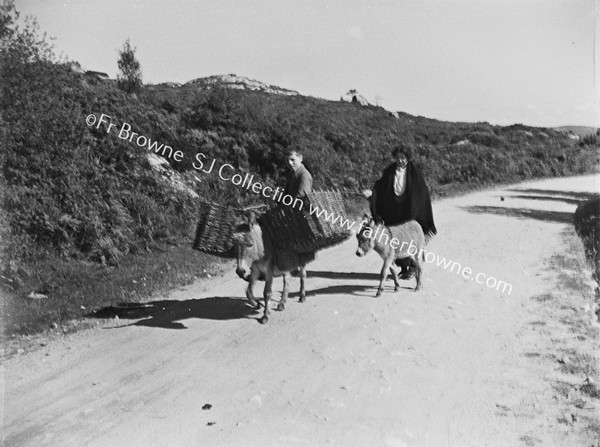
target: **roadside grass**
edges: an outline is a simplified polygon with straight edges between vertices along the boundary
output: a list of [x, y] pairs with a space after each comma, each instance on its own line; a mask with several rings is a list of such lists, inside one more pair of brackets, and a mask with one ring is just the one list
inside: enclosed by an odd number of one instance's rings
[[3, 325], [3, 339], [12, 339], [19, 335], [30, 335], [47, 331], [67, 332], [73, 328], [82, 326], [70, 324], [70, 320], [82, 320], [89, 314], [100, 308], [126, 302], [143, 302], [157, 295], [204, 278], [221, 274], [232, 266], [232, 262], [192, 250], [190, 246], [173, 246], [163, 245], [157, 251], [141, 254], [124, 256], [118, 266], [110, 266], [55, 257], [42, 259], [30, 266], [27, 276], [21, 275], [19, 283], [11, 286], [0, 283], [0, 290], [5, 298], [0, 302]]
[[595, 444], [594, 444], [589, 447], [600, 447], [600, 421], [592, 419], [587, 419], [587, 428], [592, 435], [593, 433]]
[[[595, 310], [596, 320], [600, 319], [600, 198], [594, 198], [578, 206], [573, 218], [575, 230], [583, 245], [583, 249], [576, 250], [579, 254], [577, 266], [581, 266], [587, 263], [592, 269], [592, 279], [596, 282], [595, 295], [595, 302], [590, 304]], [[600, 352], [597, 348], [593, 354], [579, 353], [573, 357], [571, 365], [563, 365], [563, 370], [572, 374], [582, 374], [593, 380], [588, 380], [580, 387], [580, 391], [595, 399], [600, 399], [600, 389], [598, 385], [600, 378]], [[598, 331], [591, 327], [590, 323], [581, 319], [572, 318], [570, 324], [573, 331], [588, 337], [594, 337], [598, 343]], [[568, 287], [576, 290], [582, 287], [581, 278], [581, 271], [579, 267], [579, 275], [569, 275], [563, 272], [561, 276], [571, 277], [565, 280]], [[600, 441], [600, 422], [596, 420], [593, 425], [595, 433]], [[574, 241], [569, 248], [573, 249], [575, 245]], [[585, 259], [583, 259], [582, 251], [585, 255]]]
[[[578, 206], [573, 219], [576, 231], [583, 243], [586, 255], [592, 267], [595, 281], [600, 285], [600, 197], [598, 197]], [[597, 300], [600, 299], [599, 289], [596, 289], [596, 294]]]
[[524, 435], [526, 436], [521, 436], [520, 440], [527, 446], [535, 446], [542, 442], [539, 438], [528, 435]]
[[534, 300], [541, 302], [545, 302], [550, 301], [554, 299], [553, 295], [549, 293], [542, 293], [544, 294], [540, 294], [533, 297]]
[[580, 353], [574, 350], [569, 357], [569, 362], [561, 364], [560, 369], [563, 373], [578, 375], [583, 375], [589, 377], [599, 377], [598, 359], [588, 353]]
[[563, 347], [556, 343], [556, 350], [548, 357], [555, 362], [556, 371], [561, 374], [554, 379], [552, 385], [555, 395], [564, 411], [557, 419], [560, 423], [566, 414], [572, 417], [566, 421], [587, 439], [593, 439], [595, 447], [600, 439], [600, 420], [595, 409], [600, 403], [600, 389], [598, 385], [600, 378], [600, 355], [598, 344], [600, 331], [594, 311], [596, 306], [594, 295], [590, 293], [593, 283], [590, 273], [593, 267], [586, 255], [582, 241], [577, 236], [573, 228], [569, 228], [563, 232], [564, 250], [551, 258], [550, 268], [557, 273], [557, 287], [553, 292], [533, 297], [546, 308], [552, 310], [552, 318], [562, 329], [562, 338], [570, 341]]

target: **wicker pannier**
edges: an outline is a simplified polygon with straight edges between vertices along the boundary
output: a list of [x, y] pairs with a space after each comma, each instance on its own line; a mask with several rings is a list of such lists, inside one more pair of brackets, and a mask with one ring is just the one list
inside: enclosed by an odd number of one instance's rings
[[[347, 219], [342, 196], [338, 191], [315, 191], [309, 194], [304, 201], [303, 209], [299, 210], [290, 206], [278, 206], [269, 210], [262, 216], [261, 223], [267, 226], [278, 248], [298, 253], [311, 253], [340, 243], [347, 239], [351, 233], [347, 228], [340, 226], [340, 219]], [[325, 211], [320, 218], [315, 213], [311, 215], [309, 211], [310, 205]], [[341, 217], [334, 223], [325, 219], [325, 214]]]
[[235, 229], [243, 220], [243, 210], [235, 209], [230, 208], [210, 203], [203, 203], [200, 205], [199, 220], [196, 229], [195, 240], [194, 238], [193, 249], [218, 256], [229, 258], [235, 257], [232, 249], [233, 245], [232, 235]]

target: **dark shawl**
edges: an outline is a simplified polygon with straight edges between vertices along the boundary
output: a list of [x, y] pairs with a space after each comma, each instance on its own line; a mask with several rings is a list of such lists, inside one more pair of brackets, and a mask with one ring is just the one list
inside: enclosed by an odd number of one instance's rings
[[386, 225], [397, 225], [415, 219], [421, 226], [425, 235], [430, 237], [437, 233], [434, 222], [430, 197], [428, 189], [423, 176], [410, 160], [406, 168], [406, 188], [402, 196], [397, 196], [394, 191], [394, 180], [396, 168], [396, 162], [389, 166], [383, 171], [383, 176], [374, 184], [371, 206], [372, 217], [382, 219]]

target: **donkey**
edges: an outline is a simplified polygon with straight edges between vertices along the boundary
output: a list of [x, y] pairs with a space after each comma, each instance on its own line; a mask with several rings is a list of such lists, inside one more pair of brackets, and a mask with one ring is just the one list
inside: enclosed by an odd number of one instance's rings
[[264, 277], [265, 285], [263, 294], [264, 300], [264, 315], [258, 320], [262, 324], [266, 324], [270, 312], [269, 305], [272, 295], [272, 289], [273, 277], [283, 276], [283, 291], [281, 300], [277, 307], [278, 312], [284, 310], [288, 294], [288, 283], [292, 272], [298, 271], [300, 279], [300, 302], [304, 302], [306, 298], [305, 284], [306, 274], [305, 265], [315, 257], [311, 255], [301, 255], [289, 252], [283, 252], [277, 249], [267, 230], [257, 222], [255, 214], [251, 212], [248, 217], [248, 222], [237, 227], [233, 235], [233, 245], [237, 262], [236, 272], [239, 277], [249, 282], [246, 292], [246, 296], [251, 305], [257, 309], [261, 308], [254, 296], [253, 289], [256, 282]]
[[[423, 260], [423, 249], [425, 245], [425, 238], [421, 225], [413, 220], [400, 225], [388, 227], [376, 222], [370, 217], [365, 214], [356, 235], [358, 242], [357, 256], [363, 256], [373, 249], [380, 255], [384, 262], [380, 276], [380, 283], [375, 297], [380, 297], [383, 290], [383, 285], [389, 271], [392, 275], [396, 292], [400, 287], [397, 276], [395, 261], [400, 259], [411, 258], [415, 265], [416, 286], [414, 290], [419, 290], [421, 286], [421, 278], [422, 268], [419, 260]], [[410, 247], [415, 249], [414, 253], [411, 253]]]

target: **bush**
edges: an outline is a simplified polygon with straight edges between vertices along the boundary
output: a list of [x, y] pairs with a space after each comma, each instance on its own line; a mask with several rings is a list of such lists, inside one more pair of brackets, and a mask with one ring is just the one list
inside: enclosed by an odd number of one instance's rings
[[595, 280], [600, 286], [600, 198], [596, 198], [588, 201], [583, 204], [578, 206], [573, 218], [574, 224], [576, 231], [581, 238], [583, 242], [587, 257], [592, 265]]
[[581, 141], [581, 145], [586, 145], [600, 147], [600, 136], [598, 132], [595, 134], [589, 134], [583, 137]]

